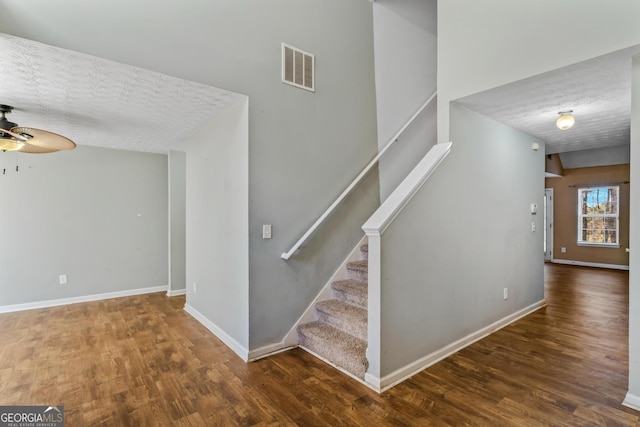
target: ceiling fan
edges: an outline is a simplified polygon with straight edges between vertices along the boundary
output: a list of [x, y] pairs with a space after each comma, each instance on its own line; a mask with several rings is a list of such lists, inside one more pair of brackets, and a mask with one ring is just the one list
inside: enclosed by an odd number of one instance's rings
[[12, 112], [14, 107], [0, 104], [0, 151], [16, 151], [26, 153], [49, 153], [64, 150], [74, 149], [77, 145], [72, 141], [65, 137], [52, 132], [26, 127], [21, 127], [16, 124], [6, 119], [5, 115]]

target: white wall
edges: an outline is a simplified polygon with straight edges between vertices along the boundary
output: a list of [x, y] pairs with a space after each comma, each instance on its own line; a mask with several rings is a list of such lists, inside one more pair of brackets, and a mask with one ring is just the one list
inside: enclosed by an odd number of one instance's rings
[[[7, 168], [6, 175], [0, 175], [0, 215], [5, 223], [0, 229], [0, 306], [29, 303], [162, 286], [167, 286], [168, 219], [167, 214], [167, 156], [100, 148], [79, 146], [75, 150], [41, 155], [34, 155], [0, 152], [0, 165]], [[68, 285], [60, 285], [58, 278], [62, 274], [68, 274]], [[16, 160], [21, 168], [15, 173]]]
[[634, 58], [633, 63], [632, 93], [631, 134], [631, 180], [630, 225], [630, 246], [631, 250], [629, 256], [630, 271], [629, 277], [629, 394], [627, 398], [634, 396], [636, 409], [640, 409], [640, 199], [636, 187], [640, 185], [640, 58]]
[[248, 309], [249, 287], [248, 232], [248, 100], [213, 120], [187, 141], [186, 210], [186, 261], [187, 305], [194, 309], [246, 350], [249, 344], [249, 316]]
[[168, 155], [169, 173], [169, 225], [170, 229], [169, 234], [169, 255], [170, 259], [169, 266], [169, 293], [173, 294], [177, 291], [184, 291], [185, 287], [186, 271], [186, 153], [177, 151], [170, 151]]
[[445, 142], [449, 140], [449, 102], [455, 99], [598, 56], [640, 43], [640, 26], [637, 21], [640, 14], [640, 2], [624, 0], [601, 1], [597, 0], [566, 0], [561, 3], [551, 0], [528, 1], [490, 0], [480, 2], [475, 0], [449, 0], [438, 2], [438, 141]]
[[[378, 133], [378, 148], [382, 149], [416, 111], [436, 91], [437, 31], [437, 0], [377, 0], [373, 5], [376, 97]], [[436, 141], [436, 103], [434, 99], [432, 105], [417, 118], [413, 125], [385, 156], [381, 160], [379, 165], [380, 187], [380, 197], [382, 201], [391, 193]]]
[[[455, 104], [451, 109], [453, 147], [449, 155], [381, 237], [381, 378], [386, 375], [524, 308], [544, 299], [542, 215], [530, 215], [530, 203], [543, 204], [544, 184], [544, 149], [541, 141]], [[538, 142], [542, 148], [537, 152], [531, 149], [532, 142]], [[509, 300], [503, 300], [503, 288], [509, 288]], [[536, 222], [537, 232], [531, 232], [531, 222]]]

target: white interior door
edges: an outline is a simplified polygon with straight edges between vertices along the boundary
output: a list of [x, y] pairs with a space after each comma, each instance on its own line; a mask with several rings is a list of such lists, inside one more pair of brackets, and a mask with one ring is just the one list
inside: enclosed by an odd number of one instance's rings
[[553, 193], [553, 189], [545, 189], [544, 206], [544, 257], [545, 261], [549, 261], [553, 260]]

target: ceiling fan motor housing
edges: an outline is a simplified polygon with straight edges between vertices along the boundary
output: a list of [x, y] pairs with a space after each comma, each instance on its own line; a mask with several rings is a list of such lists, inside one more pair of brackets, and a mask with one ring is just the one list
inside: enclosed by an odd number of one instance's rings
[[9, 130], [14, 127], [17, 127], [18, 125], [6, 119], [5, 114], [10, 113], [13, 109], [13, 107], [6, 105], [0, 105], [0, 112], [2, 116], [0, 118], [0, 137], [10, 139], [11, 137], [10, 135], [1, 131], [2, 129]]

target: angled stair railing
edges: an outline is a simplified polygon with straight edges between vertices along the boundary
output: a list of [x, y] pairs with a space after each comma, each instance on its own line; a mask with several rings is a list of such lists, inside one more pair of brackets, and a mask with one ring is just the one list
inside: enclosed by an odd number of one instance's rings
[[302, 236], [291, 248], [289, 251], [282, 253], [281, 258], [287, 260], [301, 247], [320, 226], [333, 212], [336, 208], [360, 182], [374, 166], [378, 163], [380, 159], [389, 149], [411, 125], [415, 120], [437, 96], [437, 92], [434, 92], [411, 117], [382, 149], [378, 153], [353, 181], [324, 212]]

